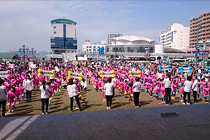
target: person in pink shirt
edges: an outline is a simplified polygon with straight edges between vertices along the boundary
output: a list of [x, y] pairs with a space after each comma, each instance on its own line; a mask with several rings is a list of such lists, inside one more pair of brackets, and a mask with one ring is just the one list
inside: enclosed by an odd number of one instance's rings
[[128, 80], [126, 80], [124, 84], [124, 97], [127, 98], [128, 96], [127, 97], [129, 89]]
[[98, 91], [98, 87], [99, 81], [97, 76], [94, 82], [95, 86], [95, 89], [97, 93]]
[[131, 103], [133, 95], [133, 91], [132, 86], [133, 86], [132, 83], [129, 83], [129, 100]]
[[151, 84], [148, 82], [146, 82], [145, 85], [146, 89], [145, 90], [148, 95], [150, 91], [149, 91]]
[[156, 96], [157, 101], [160, 94], [160, 88], [158, 83], [156, 83], [155, 86], [154, 90], [156, 95]]
[[144, 83], [146, 83], [149, 79], [148, 80], [148, 75], [147, 75], [145, 76], [144, 77]]
[[184, 76], [182, 79], [181, 77], [181, 82], [180, 86], [182, 86], [185, 81], [185, 80]]
[[162, 96], [162, 104], [165, 103], [165, 87], [163, 85], [160, 89]]
[[19, 101], [20, 97], [19, 99], [20, 95], [20, 88], [18, 82], [15, 87], [15, 103], [18, 104], [19, 104]]
[[177, 86], [175, 82], [177, 81], [173, 81], [172, 88], [172, 98], [175, 99], [175, 96], [177, 92]]
[[12, 87], [7, 93], [7, 98], [8, 96], [7, 103], [8, 101], [7, 105], [9, 109], [7, 114], [15, 111], [12, 109], [15, 107], [15, 103], [14, 105], [15, 99], [15, 88]]
[[182, 85], [180, 89], [181, 89], [181, 102], [185, 101], [183, 100], [184, 98], [184, 85]]
[[98, 83], [99, 87], [99, 91], [102, 91], [102, 85], [103, 83], [102, 78], [99, 78], [99, 85]]
[[124, 85], [123, 80], [121, 80], [120, 85], [120, 89], [122, 96], [124, 93]]
[[202, 87], [203, 89], [204, 99], [205, 103], [210, 103], [208, 102], [209, 94], [208, 95], [209, 88], [208, 84], [206, 84]]

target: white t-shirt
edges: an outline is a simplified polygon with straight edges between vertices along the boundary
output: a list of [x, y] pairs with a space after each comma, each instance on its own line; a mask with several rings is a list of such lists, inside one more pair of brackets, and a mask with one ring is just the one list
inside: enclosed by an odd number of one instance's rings
[[6, 86], [2, 85], [1, 87], [0, 85], [0, 101], [5, 101], [6, 100], [7, 92], [6, 90]]
[[116, 79], [114, 78], [112, 78], [112, 82], [114, 85], [114, 87], [116, 83]]
[[158, 78], [163, 79], [163, 74], [162, 73], [158, 73]]
[[76, 96], [77, 94], [77, 85], [75, 84], [71, 85], [68, 85], [67, 87], [67, 91], [69, 95], [70, 98]]
[[114, 84], [112, 83], [106, 83], [104, 87], [106, 91], [105, 90], [105, 95], [112, 96], [113, 96], [113, 92]]
[[145, 69], [145, 74], [148, 75], [149, 71], [148, 69]]
[[141, 84], [138, 80], [138, 82], [135, 82], [133, 86], [134, 87], [133, 92], [140, 92], [141, 90]]
[[81, 85], [85, 88], [89, 87], [87, 86], [87, 82], [85, 81], [83, 82], [82, 80]]
[[45, 89], [44, 91], [43, 84], [42, 87], [41, 85], [39, 89], [41, 90], [41, 99], [45, 99], [49, 98], [48, 91], [49, 93], [49, 86], [47, 85], [46, 84]]
[[192, 90], [192, 82], [190, 81], [185, 81], [184, 85], [185, 87], [184, 88], [184, 92], [191, 92]]
[[25, 79], [23, 82], [23, 86], [25, 89], [26, 90], [32, 90], [33, 86], [33, 82], [34, 81]]
[[163, 83], [165, 88], [171, 88], [171, 80], [170, 82], [169, 78], [165, 79], [164, 79]]
[[194, 86], [196, 87], [192, 90], [194, 91], [198, 91], [198, 80], [196, 80], [193, 82], [193, 86], [191, 87], [195, 87]]

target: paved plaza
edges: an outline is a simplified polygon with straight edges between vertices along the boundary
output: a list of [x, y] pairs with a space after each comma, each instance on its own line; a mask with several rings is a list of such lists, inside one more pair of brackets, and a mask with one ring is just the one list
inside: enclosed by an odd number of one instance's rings
[[[21, 117], [7, 117], [0, 120], [0, 140], [11, 139], [22, 140], [26, 139], [35, 140], [52, 139], [61, 140], [68, 139], [75, 140], [73, 139], [86, 140], [105, 140], [109, 139], [118, 140], [135, 140], [139, 139], [144, 140], [152, 140], [150, 139], [159, 140], [178, 140], [176, 139], [185, 140], [195, 139], [204, 140], [208, 140], [210, 136], [210, 110], [210, 106], [207, 104], [198, 104], [200, 105], [182, 106], [171, 106], [146, 108], [130, 109], [114, 110], [102, 111], [86, 112], [70, 113], [66, 113], [43, 115], [37, 115]], [[161, 116], [161, 113], [169, 113], [174, 111], [176, 115]]]

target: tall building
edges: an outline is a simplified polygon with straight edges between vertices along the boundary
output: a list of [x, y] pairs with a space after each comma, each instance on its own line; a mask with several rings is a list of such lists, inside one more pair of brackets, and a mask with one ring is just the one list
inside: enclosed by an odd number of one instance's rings
[[51, 48], [54, 54], [71, 53], [75, 53], [77, 49], [77, 45], [76, 30], [76, 22], [73, 21], [68, 19], [55, 19], [51, 21], [52, 32], [51, 39]]
[[111, 45], [111, 39], [112, 39], [116, 37], [122, 36], [122, 34], [111, 33], [109, 34], [108, 35], [108, 45]]
[[202, 12], [202, 15], [199, 17], [198, 18], [192, 17], [190, 21], [190, 48], [194, 48], [196, 47], [197, 39], [197, 28], [198, 30], [198, 41], [203, 40], [203, 42], [206, 42], [207, 39], [210, 39], [210, 12], [208, 13]]
[[92, 44], [91, 45], [90, 40], [85, 40], [85, 41], [82, 45], [82, 50], [83, 52], [87, 52], [98, 53], [100, 48], [103, 48], [105, 51], [106, 45], [106, 41], [102, 41], [98, 43]]
[[166, 31], [162, 32], [160, 36], [159, 37], [159, 43], [162, 43], [164, 47], [168, 48], [172, 48], [180, 50], [185, 51], [189, 48], [189, 27], [185, 27], [181, 24], [175, 23], [173, 25], [168, 27], [168, 31]]

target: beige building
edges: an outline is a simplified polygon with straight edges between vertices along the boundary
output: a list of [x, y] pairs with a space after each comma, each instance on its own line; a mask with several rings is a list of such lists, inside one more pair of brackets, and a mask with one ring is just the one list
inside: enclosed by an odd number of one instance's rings
[[208, 13], [202, 12], [202, 15], [201, 16], [196, 18], [194, 17], [191, 18], [190, 23], [190, 48], [194, 48], [196, 47], [197, 35], [197, 29], [199, 25], [198, 34], [198, 41], [203, 40], [203, 42], [206, 42], [207, 39], [210, 39], [210, 12]]

